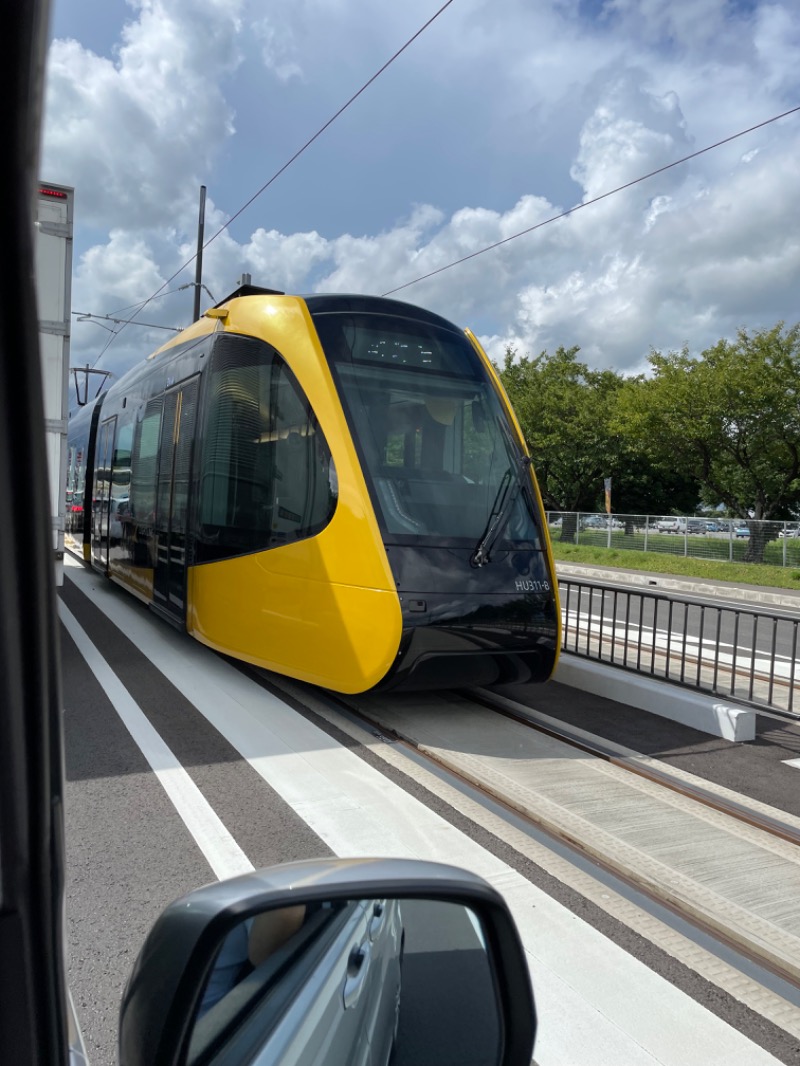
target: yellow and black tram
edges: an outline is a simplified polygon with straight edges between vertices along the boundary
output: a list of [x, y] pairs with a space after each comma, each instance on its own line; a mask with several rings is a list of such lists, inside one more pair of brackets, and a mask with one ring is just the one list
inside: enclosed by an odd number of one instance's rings
[[474, 336], [432, 313], [398, 301], [366, 296], [332, 295], [292, 296], [246, 285], [111, 386], [70, 420], [67, 496], [72, 545], [86, 562], [142, 599], [156, 611], [214, 650], [340, 692], [547, 680], [554, 668], [561, 639], [557, 586], [540, 496], [521, 432], [497, 376]]

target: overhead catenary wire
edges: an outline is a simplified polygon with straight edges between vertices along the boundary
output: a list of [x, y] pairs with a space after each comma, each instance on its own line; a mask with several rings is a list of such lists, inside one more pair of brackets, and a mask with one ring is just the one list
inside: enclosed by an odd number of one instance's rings
[[[152, 302], [156, 298], [160, 299], [166, 296], [175, 294], [195, 286], [196, 282], [190, 282], [154, 296], [114, 310], [103, 316], [81, 313], [86, 318], [110, 317], [135, 308], [138, 314], [148, 302]], [[169, 327], [148, 323], [135, 322], [131, 317], [127, 319], [113, 319], [117, 322], [123, 322], [127, 324], [148, 325], [155, 328], [170, 329], [180, 332], [181, 327]], [[200, 286], [205, 291], [211, 300], [215, 302], [215, 297], [204, 283]]]
[[240, 208], [232, 215], [230, 219], [213, 234], [203, 246], [205, 248], [217, 238], [237, 218], [321, 136], [356, 100], [444, 11], [454, 0], [447, 0], [368, 80], [334, 114], [299, 150]]
[[[430, 26], [455, 0], [446, 0], [439, 8], [321, 127], [226, 221], [202, 246], [203, 251], [215, 240], [303, 154]], [[133, 322], [137, 315], [168, 285], [198, 257], [194, 254], [164, 282], [127, 322]], [[123, 324], [108, 340], [92, 366], [96, 366], [114, 339], [125, 329]]]
[[184, 290], [195, 283], [189, 283], [167, 291], [158, 293], [158, 294], [119, 308], [113, 309], [108, 313], [112, 315], [117, 315], [130, 310], [135, 309], [139, 310], [145, 306], [148, 302], [152, 302], [155, 299], [161, 299], [167, 296], [172, 295]]
[[[182, 327], [175, 327], [147, 322], [137, 322], [130, 319], [122, 319], [114, 317], [111, 315], [100, 315], [88, 312], [80, 312], [72, 311], [72, 315], [76, 317], [76, 321], [80, 322], [85, 321], [90, 321], [101, 326], [103, 321], [107, 321], [122, 325], [132, 324], [144, 327], [160, 329], [178, 333], [182, 331]], [[119, 331], [108, 330], [114, 333]]]
[[486, 253], [545, 226], [568, 216], [684, 163], [788, 116], [800, 112], [800, 105], [790, 109], [725, 138], [608, 191], [563, 211], [516, 233], [486, 246], [381, 294], [384, 297], [394, 294]]

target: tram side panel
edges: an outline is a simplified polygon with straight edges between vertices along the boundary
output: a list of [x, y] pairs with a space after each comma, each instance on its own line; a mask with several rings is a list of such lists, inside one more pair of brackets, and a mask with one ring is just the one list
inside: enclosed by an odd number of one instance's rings
[[[299, 300], [288, 316], [293, 322], [273, 329], [276, 346], [234, 333], [214, 334], [113, 385], [93, 419], [94, 465], [82, 468], [87, 514], [82, 546], [85, 560], [209, 645], [241, 659], [319, 684], [354, 692], [373, 686], [392, 665], [400, 639], [400, 609], [379, 532], [368, 502], [347, 426], [326, 373], [320, 374], [321, 353], [314, 346]], [[306, 384], [304, 389], [275, 347], [287, 347]], [[73, 433], [74, 454], [88, 455], [89, 447], [80, 443], [89, 430]], [[188, 387], [193, 388], [191, 424], [186, 422]]]
[[401, 615], [392, 575], [346, 422], [328, 370], [301, 300], [286, 301], [279, 314], [236, 317], [236, 328], [261, 335], [233, 354], [215, 353], [207, 387], [198, 474], [195, 562], [189, 573], [187, 629], [201, 641], [246, 660], [313, 683], [352, 692], [371, 687], [391, 668], [400, 643]]

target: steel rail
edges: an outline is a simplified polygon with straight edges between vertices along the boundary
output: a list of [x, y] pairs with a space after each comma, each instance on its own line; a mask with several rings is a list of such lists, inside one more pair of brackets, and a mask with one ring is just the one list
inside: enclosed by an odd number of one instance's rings
[[617, 746], [593, 735], [593, 740], [577, 736], [569, 726], [560, 727], [539, 722], [529, 717], [522, 711], [516, 711], [494, 700], [488, 695], [470, 692], [468, 698], [474, 703], [500, 714], [516, 723], [548, 736], [661, 786], [745, 824], [800, 847], [800, 830], [777, 819], [755, 811], [744, 803], [727, 800], [698, 785], [693, 785], [658, 767], [633, 762], [631, 756], [623, 755], [614, 750]]
[[[685, 905], [680, 900], [608, 855], [601, 854], [585, 840], [516, 805], [484, 784], [454, 767], [404, 731], [389, 727], [371, 715], [369, 709], [359, 705], [358, 695], [347, 697], [298, 682], [289, 682], [303, 691], [313, 691], [314, 698], [332, 711], [355, 721], [372, 736], [409, 749], [414, 755], [462, 786], [502, 809], [540, 833], [612, 876], [639, 895], [675, 915], [702, 934], [727, 947], [794, 988], [800, 989], [800, 968], [787, 968], [773, 954], [726, 925], [724, 918], [717, 920]], [[554, 728], [549, 728], [497, 705], [489, 698], [471, 691], [466, 694], [455, 690], [452, 694], [500, 714], [511, 720], [559, 740], [596, 757], [608, 759], [625, 770], [644, 777], [693, 801], [714, 809], [719, 813], [792, 844], [800, 844], [800, 835], [791, 827], [747, 809], [744, 804], [727, 803], [669, 778], [626, 763], [624, 758], [610, 751], [603, 752], [603, 742], [597, 737], [597, 745]], [[285, 678], [267, 679], [255, 668], [237, 664], [265, 687], [286, 697]], [[300, 703], [311, 716], [318, 719], [320, 713], [292, 692], [289, 698]]]

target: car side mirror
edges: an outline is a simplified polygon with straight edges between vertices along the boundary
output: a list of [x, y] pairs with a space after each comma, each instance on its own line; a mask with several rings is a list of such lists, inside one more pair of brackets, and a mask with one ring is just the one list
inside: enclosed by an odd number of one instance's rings
[[513, 920], [503, 898], [480, 877], [454, 867], [414, 860], [332, 859], [286, 864], [206, 886], [172, 903], [155, 923], [134, 966], [120, 1009], [119, 1066], [206, 1066], [213, 1063], [300, 1063], [356, 1066], [360, 1063], [425, 1066], [471, 1063], [480, 1066], [530, 1066], [537, 1022], [526, 958]]

